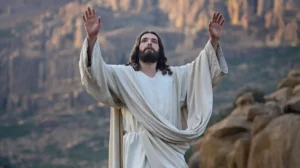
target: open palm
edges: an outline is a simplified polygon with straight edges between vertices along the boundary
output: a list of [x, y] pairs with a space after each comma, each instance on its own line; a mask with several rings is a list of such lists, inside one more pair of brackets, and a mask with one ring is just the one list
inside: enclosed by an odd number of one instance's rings
[[210, 20], [209, 25], [209, 32], [211, 39], [215, 40], [213, 41], [218, 41], [220, 38], [222, 30], [222, 26], [224, 22], [224, 19], [222, 15], [218, 12], [216, 13], [214, 13], [213, 16], [212, 20]]
[[97, 19], [96, 17], [95, 10], [90, 8], [89, 6], [85, 12], [85, 14], [81, 17], [83, 17], [84, 25], [89, 38], [93, 38], [97, 37], [98, 32], [101, 27], [101, 20], [100, 15]]

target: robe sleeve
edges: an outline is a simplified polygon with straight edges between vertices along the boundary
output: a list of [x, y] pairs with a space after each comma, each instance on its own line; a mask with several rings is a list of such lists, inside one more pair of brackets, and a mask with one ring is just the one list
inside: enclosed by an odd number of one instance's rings
[[[210, 41], [208, 41], [204, 48], [199, 54], [197, 58], [193, 61], [192, 62], [182, 66], [174, 67], [173, 66], [173, 71], [175, 71], [178, 82], [178, 84], [180, 92], [180, 100], [181, 106], [187, 105], [186, 104], [187, 93], [188, 85], [188, 77], [192, 78], [194, 79], [189, 81], [191, 82], [197, 80], [199, 83], [204, 82], [203, 79], [203, 74], [202, 72], [202, 76], [195, 76], [201, 74], [196, 72], [201, 70], [201, 64], [205, 63], [204, 62], [204, 58], [207, 62], [209, 67], [209, 74], [212, 82], [211, 83], [212, 88], [214, 88], [223, 78], [228, 72], [228, 67], [220, 44], [218, 43], [217, 47], [217, 51], [216, 53]], [[198, 87], [195, 85], [196, 86], [191, 85], [189, 86], [194, 87]]]
[[[206, 54], [210, 68], [210, 72], [212, 80], [212, 87], [215, 87], [223, 78], [228, 72], [228, 68], [227, 63], [223, 54], [222, 48], [221, 47], [219, 43], [218, 43], [217, 47], [217, 51], [215, 51], [210, 41], [209, 40], [205, 47], [203, 52], [206, 52]], [[201, 56], [201, 53], [200, 54]]]
[[187, 72], [191, 75], [195, 75], [195, 72], [192, 71], [200, 71], [201, 65], [201, 61], [202, 63], [204, 58], [201, 57], [207, 57], [204, 59], [207, 59], [209, 68], [210, 77], [212, 81], [212, 87], [214, 88], [223, 78], [228, 72], [228, 68], [227, 63], [223, 54], [223, 52], [220, 43], [218, 43], [217, 48], [217, 53], [214, 49], [210, 41], [208, 41], [204, 48], [199, 54], [197, 58], [192, 62], [187, 64], [182, 67], [183, 71], [184, 72], [180, 72], [186, 74], [180, 74], [183, 75], [188, 76]]
[[[181, 106], [182, 124], [185, 125], [184, 127], [190, 130], [198, 130], [199, 135], [202, 134], [210, 118], [212, 112], [213, 98], [213, 89], [223, 78], [228, 72], [228, 67], [222, 51], [221, 45], [218, 44], [216, 53], [210, 41], [208, 41], [203, 50], [202, 49], [197, 58], [192, 62], [185, 65], [173, 68], [176, 77], [177, 83], [178, 102], [179, 101]], [[182, 122], [185, 121], [186, 123]]]
[[115, 72], [118, 68], [119, 65], [109, 65], [104, 62], [101, 52], [99, 44], [98, 39], [96, 41], [93, 50], [91, 61], [91, 66], [88, 66], [88, 43], [87, 38], [84, 41], [80, 54], [79, 67], [81, 79], [82, 84], [89, 94], [99, 101], [110, 106], [119, 108], [123, 106], [122, 98], [116, 83], [117, 76], [116, 76]]

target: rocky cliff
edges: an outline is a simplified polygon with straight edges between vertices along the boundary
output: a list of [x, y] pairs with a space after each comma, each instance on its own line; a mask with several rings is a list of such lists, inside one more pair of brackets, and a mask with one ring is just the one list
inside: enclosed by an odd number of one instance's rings
[[[79, 54], [82, 43], [86, 35], [81, 18], [81, 14], [87, 6], [92, 6], [103, 19], [103, 27], [99, 35], [99, 40], [106, 63], [122, 64], [126, 62], [132, 46], [138, 33], [146, 29], [157, 31], [163, 40], [170, 65], [178, 65], [186, 63], [194, 59], [208, 40], [207, 24], [213, 12], [219, 10], [225, 15], [226, 22], [221, 43], [231, 68], [230, 74], [218, 89], [215, 96], [218, 104], [225, 104], [231, 101], [236, 92], [236, 88], [243, 86], [247, 83], [268, 89], [274, 87], [274, 82], [280, 78], [290, 69], [300, 67], [298, 56], [299, 48], [293, 46], [299, 46], [299, 27], [300, 15], [298, 10], [300, 2], [291, 0], [271, 0], [267, 1], [259, 0], [230, 0], [226, 1], [198, 0], [189, 1], [179, 0], [98, 0], [56, 1], [42, 2], [35, 0], [16, 0], [4, 2], [0, 9], [0, 124], [0, 153], [17, 165], [21, 164], [28, 167], [35, 165], [40, 165], [44, 162], [54, 165], [72, 165], [76, 167], [91, 167], [104, 164], [107, 157], [108, 119], [108, 107], [94, 100], [81, 86], [78, 68]], [[268, 81], [256, 81], [262, 79], [261, 75], [268, 77]], [[250, 75], [251, 70], [258, 72]], [[90, 153], [89, 157], [85, 157], [86, 153]], [[254, 58], [252, 50], [256, 51]], [[62, 156], [58, 160], [55, 156]]]
[[[224, 29], [223, 48], [230, 56], [238, 55], [240, 51], [253, 47], [280, 46], [295, 46], [299, 44], [299, 28], [300, 14], [298, 10], [300, 3], [296, 1], [271, 0], [267, 1], [257, 0], [248, 1], [244, 0], [214, 1], [203, 0], [191, 1], [170, 1], [166, 0], [160, 1], [152, 0], [148, 1], [138, 0], [103, 0], [99, 1], [92, 1], [86, 4], [79, 1], [69, 3], [56, 10], [50, 10], [35, 17], [32, 21], [11, 30], [13, 40], [2, 39], [3, 47], [1, 54], [5, 65], [1, 74], [5, 86], [4, 97], [10, 97], [1, 106], [5, 108], [10, 107], [15, 107], [11, 98], [15, 95], [47, 92], [54, 93], [62, 90], [66, 93], [72, 92], [80, 80], [77, 68], [78, 55], [82, 42], [86, 36], [81, 17], [83, 10], [88, 6], [93, 6], [103, 19], [103, 28], [99, 36], [105, 59], [109, 63], [125, 63], [127, 59], [137, 33], [145, 29], [152, 29], [158, 32], [164, 41], [167, 52], [174, 59], [170, 60], [172, 64], [182, 64], [193, 59], [198, 51], [199, 46], [203, 46], [208, 38], [206, 31], [207, 24], [213, 12], [218, 10], [223, 13], [227, 21]], [[62, 87], [71, 83], [74, 83], [74, 87]], [[179, 55], [186, 54], [184, 59]], [[63, 86], [58, 90], [57, 85]], [[18, 86], [21, 82], [23, 87]]]
[[236, 106], [229, 116], [207, 129], [202, 138], [194, 146], [196, 152], [190, 161], [190, 167], [193, 168], [199, 167], [204, 168], [267, 168], [291, 168], [298, 167], [300, 163], [297, 157], [300, 153], [299, 151], [300, 105], [300, 70], [294, 70], [289, 73], [287, 78], [284, 79], [279, 83], [276, 91], [264, 97], [263, 101], [258, 101], [253, 92], [246, 92], [237, 98], [235, 102]]

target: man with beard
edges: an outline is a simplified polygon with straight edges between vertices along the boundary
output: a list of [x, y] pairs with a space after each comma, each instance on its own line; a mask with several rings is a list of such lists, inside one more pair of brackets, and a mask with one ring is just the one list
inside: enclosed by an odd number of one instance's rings
[[208, 26], [210, 38], [204, 48], [194, 61], [185, 65], [172, 67], [167, 65], [167, 58], [165, 57], [164, 48], [160, 38], [155, 32], [147, 31], [139, 35], [133, 48], [129, 62], [125, 65], [108, 65], [103, 60], [97, 38], [98, 32], [101, 26], [101, 18], [96, 16], [94, 9], [88, 8], [83, 16], [84, 25], [88, 35], [83, 44], [80, 56], [79, 65], [82, 83], [89, 94], [99, 101], [113, 107], [111, 114], [109, 160], [109, 167], [112, 168], [186, 168], [187, 164], [185, 162], [184, 155], [189, 146], [188, 142], [196, 139], [203, 133], [212, 113], [213, 95], [213, 87], [220, 82], [224, 75], [228, 73], [228, 68], [219, 43], [222, 27], [224, 20], [220, 13], [214, 13], [213, 17]]

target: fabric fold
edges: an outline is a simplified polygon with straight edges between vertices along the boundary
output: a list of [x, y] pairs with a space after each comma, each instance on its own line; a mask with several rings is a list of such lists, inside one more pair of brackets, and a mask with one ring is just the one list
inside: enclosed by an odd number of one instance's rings
[[[90, 69], [86, 67], [87, 41], [85, 40], [82, 49], [79, 65], [82, 83], [90, 94], [98, 100], [113, 107], [111, 113], [109, 159], [109, 168], [118, 168], [122, 167], [122, 152], [117, 148], [122, 148], [122, 124], [122, 114], [119, 109], [125, 107], [144, 128], [145, 128], [141, 137], [146, 154], [150, 164], [155, 166], [162, 167], [164, 163], [186, 166], [182, 160], [182, 155], [189, 147], [188, 142], [197, 139], [204, 131], [211, 116], [213, 104], [213, 89], [222, 79], [224, 75], [228, 73], [228, 68], [220, 44], [218, 45], [216, 53], [209, 41], [196, 59], [192, 62], [182, 66], [175, 67], [171, 67], [173, 82], [174, 101], [178, 104], [177, 108], [174, 112], [179, 116], [180, 121], [180, 125], [175, 125], [170, 122], [160, 115], [160, 112], [150, 106], [139, 88], [134, 75], [136, 72], [130, 66], [118, 65], [107, 65], [103, 60], [98, 42], [97, 40], [92, 57], [92, 65]], [[170, 162], [170, 156], [172, 156], [172, 162]]]

